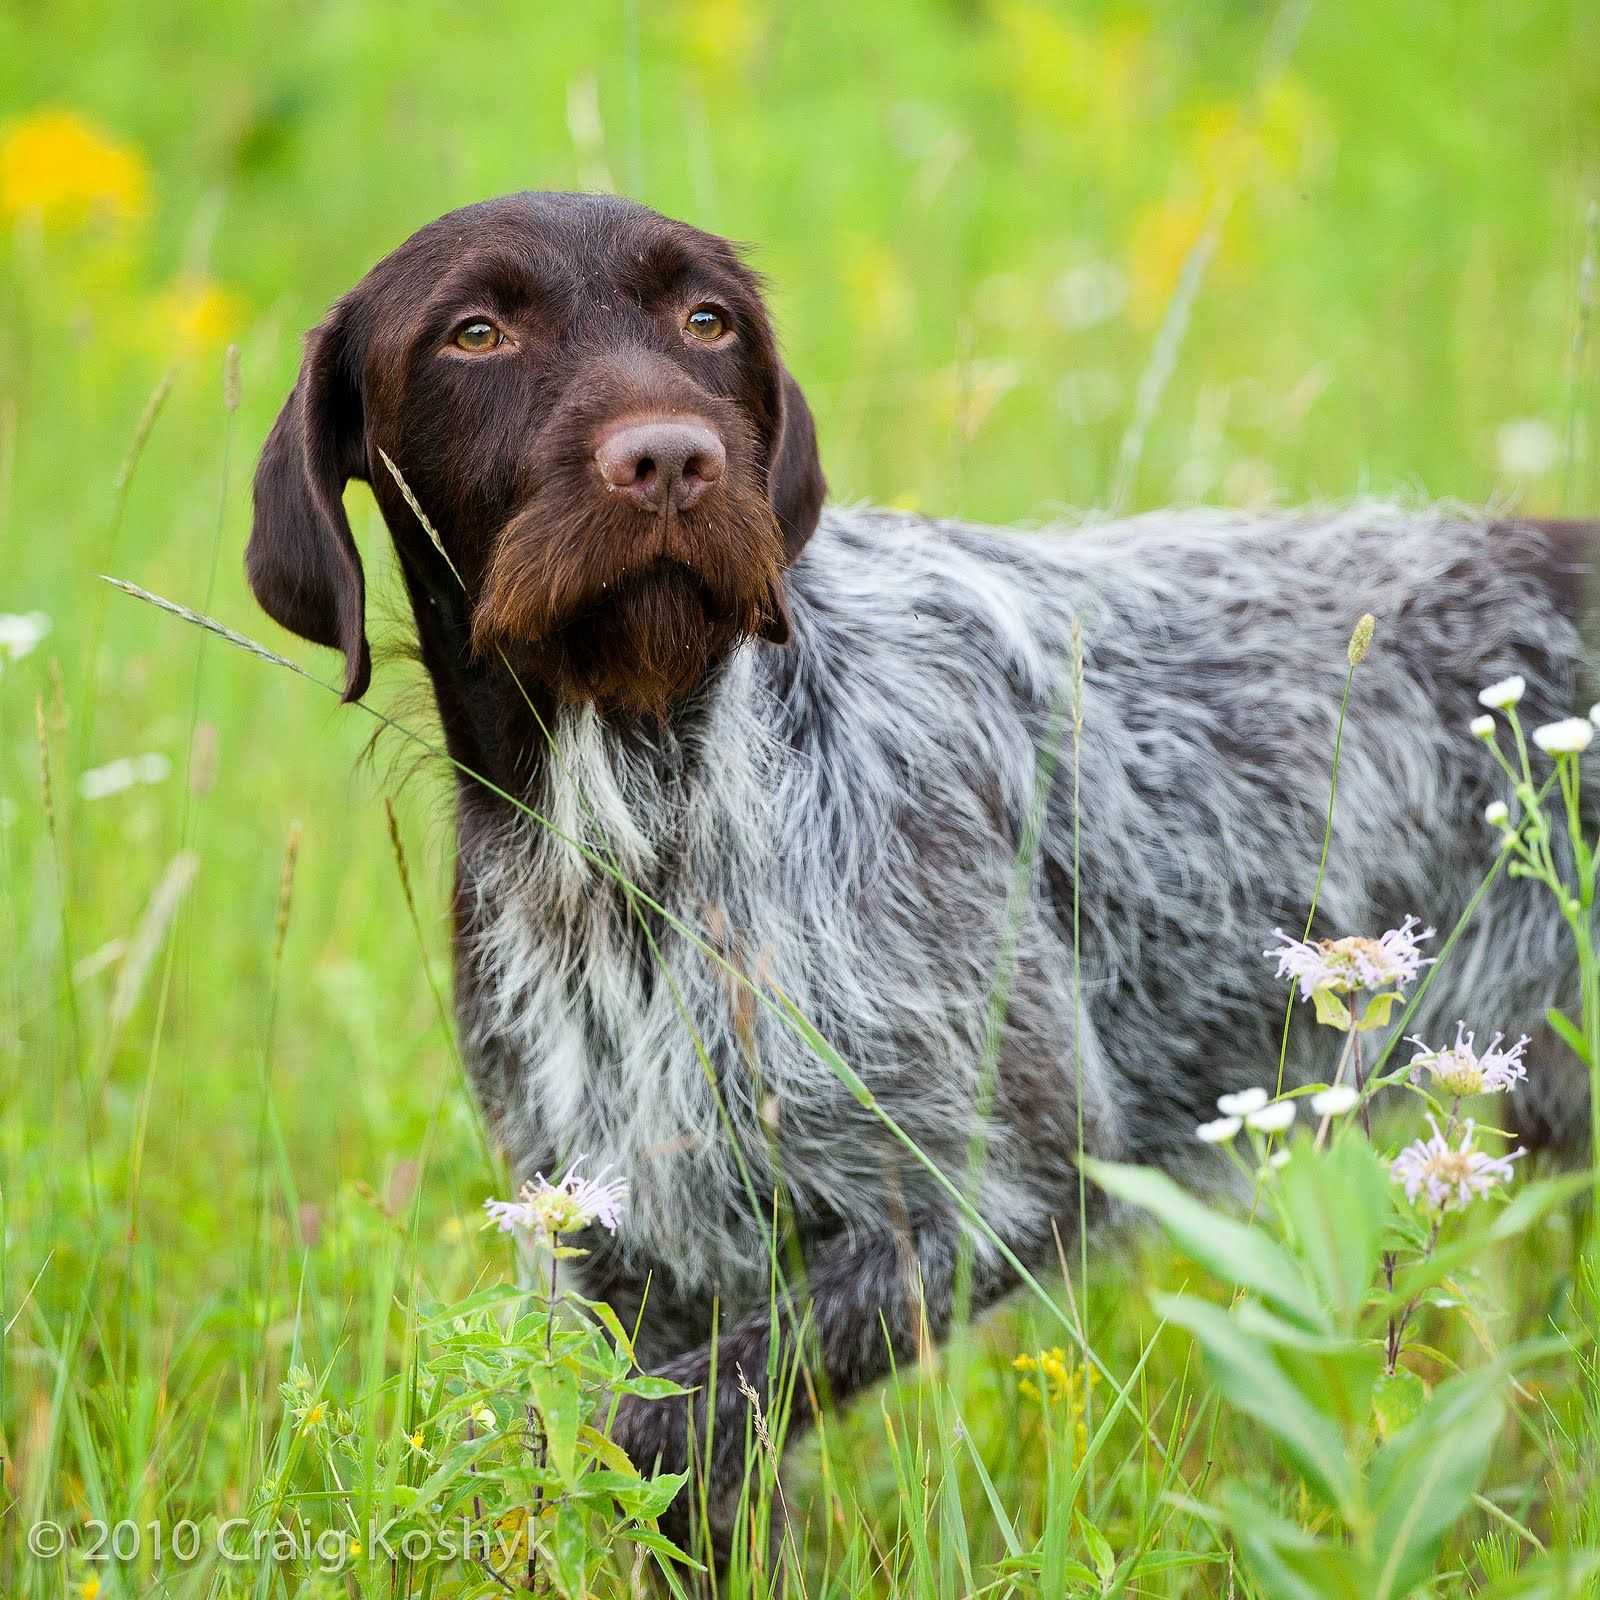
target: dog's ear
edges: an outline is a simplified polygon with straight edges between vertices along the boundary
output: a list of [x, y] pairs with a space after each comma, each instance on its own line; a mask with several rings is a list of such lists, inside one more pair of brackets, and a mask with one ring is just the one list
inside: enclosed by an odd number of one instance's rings
[[263, 448], [254, 481], [254, 519], [246, 557], [247, 577], [259, 603], [281, 625], [314, 642], [342, 650], [345, 657], [344, 701], [358, 700], [370, 683], [371, 663], [364, 623], [364, 573], [341, 500], [346, 480], [367, 477], [361, 395], [349, 337], [348, 318], [340, 308], [309, 335], [300, 375]]
[[820, 460], [813, 418], [802, 391], [787, 369], [781, 370], [779, 428], [768, 475], [769, 497], [783, 536], [787, 563], [795, 560], [817, 526], [827, 488]]
[[[793, 563], [817, 527], [826, 491], [812, 415], [801, 389], [785, 367], [780, 369], [778, 434], [768, 471], [768, 495], [783, 538], [786, 566]], [[787, 644], [792, 636], [791, 617], [781, 577], [771, 585], [760, 637], [775, 644]]]

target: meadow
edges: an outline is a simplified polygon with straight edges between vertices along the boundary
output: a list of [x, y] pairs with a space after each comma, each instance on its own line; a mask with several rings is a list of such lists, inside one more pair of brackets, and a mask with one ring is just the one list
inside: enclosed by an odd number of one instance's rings
[[[371, 1510], [461, 1494], [463, 1431], [505, 1429], [521, 1323], [497, 1294], [517, 1276], [511, 1243], [483, 1227], [483, 1199], [508, 1192], [464, 1085], [448, 1022], [449, 774], [313, 685], [99, 582], [105, 572], [215, 616], [332, 682], [332, 660], [271, 627], [243, 585], [251, 465], [299, 364], [299, 334], [379, 255], [449, 206], [521, 187], [613, 188], [743, 242], [770, 283], [788, 361], [812, 400], [833, 495], [1027, 526], [1073, 511], [1406, 495], [1574, 514], [1600, 512], [1593, 314], [1600, 246], [1600, 15], [1583, 0], [1296, 4], [1001, 0], [603, 0], [588, 8], [180, 0], [138, 16], [99, 0], [45, 0], [0, 10], [0, 1557], [0, 1596], [495, 1594], [505, 1585], [481, 1568], [351, 1548]], [[826, 1425], [784, 1463], [789, 1592], [812, 1595], [1547, 1596], [1586, 1593], [1600, 1536], [1600, 1305], [1584, 1179], [1520, 1170], [1527, 1199], [1467, 1221], [1450, 1268], [1418, 1273], [1407, 1382], [1374, 1385], [1388, 1302], [1315, 1312], [1333, 1289], [1372, 1288], [1395, 1189], [1353, 1135], [1299, 1180], [1290, 1217], [1371, 1198], [1345, 1266], [1315, 1263], [1293, 1229], [1202, 1222], [1166, 1192], [1139, 1191], [1166, 1224], [1041, 1285]], [[607, 1549], [591, 1507], [538, 1581], [609, 1596], [689, 1583], [646, 1539]], [[1219, 1310], [1239, 1297], [1305, 1335], [1270, 1371], [1289, 1398], [1262, 1411], [1263, 1369], [1219, 1363], [1216, 1326], [1174, 1292]], [[348, 497], [382, 635], [403, 642], [407, 616], [384, 529], [359, 486]], [[1439, 1459], [1472, 1467], [1452, 1488], [1379, 1460], [1434, 1399]], [[90, 1523], [199, 1527], [201, 1552], [90, 1551]], [[371, 701], [432, 739], [413, 670], [390, 649]], [[299, 1545], [224, 1561], [213, 1534], [228, 1519], [294, 1533]], [[1394, 1568], [1384, 1505], [1449, 1506]], [[1342, 1411], [1288, 1444], [1281, 1420], [1307, 1394]], [[734, 1573], [722, 1593], [768, 1593], [773, 1566]], [[30, 1551], [30, 1528], [61, 1523], [67, 1549]], [[1266, 1145], [1234, 1144], [1260, 1194]], [[305, 1547], [326, 1529], [344, 1541], [333, 1564]], [[776, 1492], [758, 1448], [753, 1485]]]

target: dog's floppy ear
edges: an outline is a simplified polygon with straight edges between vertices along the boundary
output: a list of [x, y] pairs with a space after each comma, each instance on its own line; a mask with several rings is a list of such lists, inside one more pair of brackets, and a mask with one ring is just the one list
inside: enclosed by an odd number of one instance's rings
[[246, 557], [247, 576], [260, 605], [281, 625], [314, 642], [342, 650], [345, 657], [344, 701], [357, 701], [369, 685], [371, 665], [364, 623], [364, 574], [341, 499], [347, 479], [367, 477], [361, 397], [344, 314], [338, 309], [309, 335], [300, 375], [263, 448], [254, 481], [254, 519]]
[[[812, 415], [800, 387], [785, 368], [780, 368], [779, 430], [768, 471], [768, 495], [783, 538], [786, 565], [793, 564], [817, 526], [826, 492]], [[781, 578], [772, 584], [760, 636], [772, 643], [787, 644], [791, 637], [791, 617]]]
[[781, 371], [781, 403], [778, 435], [768, 473], [769, 497], [784, 538], [786, 561], [793, 563], [817, 526], [826, 492], [826, 484], [820, 460], [813, 418], [802, 391], [787, 369]]

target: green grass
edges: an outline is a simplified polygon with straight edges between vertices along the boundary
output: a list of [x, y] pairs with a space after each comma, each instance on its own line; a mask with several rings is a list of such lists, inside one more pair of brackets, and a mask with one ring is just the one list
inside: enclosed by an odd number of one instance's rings
[[[258, 1492], [280, 1449], [279, 1383], [299, 1360], [391, 1427], [377, 1384], [405, 1368], [418, 1298], [452, 1298], [511, 1269], [502, 1245], [477, 1233], [479, 1202], [494, 1186], [430, 982], [448, 992], [446, 781], [391, 741], [361, 763], [372, 724], [304, 683], [98, 585], [104, 570], [215, 613], [330, 678], [334, 663], [282, 637], [253, 609], [240, 573], [253, 456], [295, 374], [299, 332], [376, 257], [438, 211], [497, 191], [603, 182], [744, 241], [769, 279], [790, 363], [813, 401], [834, 494], [1010, 522], [1106, 503], [1183, 265], [1212, 219], [1217, 243], [1121, 494], [1127, 508], [1400, 491], [1594, 512], [1594, 400], [1580, 277], [1600, 187], [1600, 17], [1583, 0], [1315, 7], [1298, 32], [1259, 4], [770, 3], [728, 0], [554, 8], [176, 2], [141, 16], [92, 0], [0, 11], [0, 121], [65, 106], [134, 152], [149, 174], [144, 212], [119, 226], [33, 223], [0, 208], [0, 610], [49, 614], [47, 642], [0, 673], [0, 1594], [59, 1595], [64, 1568], [27, 1559], [21, 1536], [33, 1518], [226, 1516]], [[1071, 1426], [1019, 1401], [1013, 1355], [1066, 1342], [1044, 1310], [1022, 1302], [969, 1335], [941, 1368], [868, 1397], [789, 1459], [784, 1490], [805, 1521], [810, 1594], [1005, 1594], [1007, 1550], [1044, 1542], [1051, 1562], [1170, 1549], [1195, 1561], [1141, 1572], [1125, 1593], [1249, 1594], [1206, 1510], [1222, 1476], [1243, 1477], [1290, 1518], [1304, 1510], [1244, 1419], [1217, 1410], [1184, 1335], [1157, 1331], [1148, 1291], [1202, 1280], [1180, 1256], [1128, 1242], [1078, 1287], [1073, 1310], [1120, 1381], [1154, 1339], [1125, 1416], [1098, 1447], [1074, 1509], [1058, 1492]], [[1547, 1545], [1600, 1542], [1592, 1349], [1582, 1346], [1522, 1396], [1490, 1471], [1494, 1504]], [[1487, 1346], [1544, 1332], [1572, 1282], [1570, 1222], [1564, 1215], [1477, 1265]], [[1506, 1519], [1482, 1509], [1449, 1541], [1437, 1592], [1469, 1595], [1532, 1548]], [[107, 1593], [202, 1593], [255, 1575], [135, 1564], [102, 1573]], [[385, 632], [401, 636], [399, 586], [368, 495], [349, 497]], [[172, 774], [94, 802], [78, 795], [84, 771], [156, 751]], [[374, 700], [420, 722], [405, 667], [381, 666]], [[418, 905], [409, 915], [383, 809], [393, 795]], [[119, 489], [145, 403], [170, 369], [172, 388]], [[223, 345], [241, 348], [242, 406], [223, 407]], [[253, 1592], [301, 1592], [292, 1564]], [[193, 885], [160, 910], [188, 851]], [[1438, 1365], [1474, 1352], [1458, 1326]], [[297, 840], [291, 900], [281, 890], [288, 840]]]

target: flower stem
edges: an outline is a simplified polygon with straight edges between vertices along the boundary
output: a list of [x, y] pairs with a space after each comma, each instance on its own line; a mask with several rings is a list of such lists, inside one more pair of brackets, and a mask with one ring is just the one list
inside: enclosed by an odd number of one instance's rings
[[[553, 1330], [558, 1294], [558, 1274], [560, 1255], [559, 1234], [552, 1232], [549, 1237], [550, 1253], [550, 1271], [545, 1320], [545, 1362], [547, 1367], [553, 1365]], [[528, 1530], [527, 1589], [535, 1590], [537, 1578], [537, 1538], [543, 1495], [542, 1483], [536, 1493]], [[537, 1461], [541, 1474], [547, 1463], [548, 1441], [546, 1430], [541, 1424], [538, 1429]], [[528, 1408], [530, 1423], [534, 1420], [533, 1407]]]

